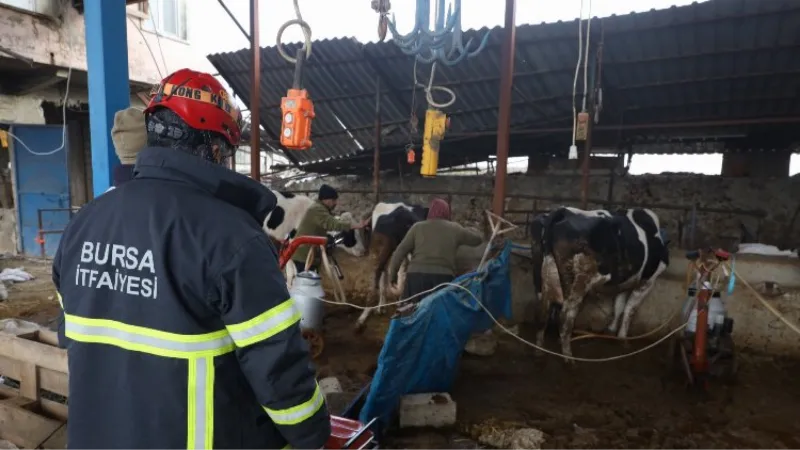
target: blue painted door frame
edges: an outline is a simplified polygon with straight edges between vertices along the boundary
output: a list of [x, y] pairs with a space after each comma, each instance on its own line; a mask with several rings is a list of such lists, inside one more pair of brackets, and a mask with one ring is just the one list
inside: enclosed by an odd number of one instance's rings
[[15, 139], [10, 139], [11, 158], [15, 189], [15, 203], [17, 214], [18, 251], [24, 255], [53, 257], [59, 245], [61, 233], [44, 233], [44, 255], [39, 238], [40, 227], [46, 231], [56, 231], [64, 229], [71, 216], [70, 209], [71, 205], [68, 163], [68, 143], [64, 138], [63, 149], [53, 152], [62, 146], [63, 127], [43, 125], [16, 125], [11, 127], [11, 132], [26, 144], [24, 146]]

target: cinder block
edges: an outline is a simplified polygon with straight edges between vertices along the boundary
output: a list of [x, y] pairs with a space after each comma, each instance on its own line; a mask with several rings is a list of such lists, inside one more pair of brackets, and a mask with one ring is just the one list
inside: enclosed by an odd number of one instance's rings
[[401, 397], [399, 412], [399, 424], [401, 428], [416, 427], [445, 427], [454, 425], [456, 421], [456, 402], [454, 402], [448, 393], [425, 393], [408, 395]]
[[333, 393], [342, 393], [342, 388], [338, 378], [334, 377], [328, 377], [318, 381], [318, 384], [322, 393], [326, 395]]

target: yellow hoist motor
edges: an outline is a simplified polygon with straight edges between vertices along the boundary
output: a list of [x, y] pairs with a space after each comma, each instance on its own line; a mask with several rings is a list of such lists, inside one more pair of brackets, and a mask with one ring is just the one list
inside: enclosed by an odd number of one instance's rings
[[449, 119], [445, 113], [437, 109], [429, 108], [426, 112], [423, 137], [423, 145], [420, 174], [425, 177], [432, 177], [436, 176], [438, 165], [440, 145], [442, 139], [449, 124]]

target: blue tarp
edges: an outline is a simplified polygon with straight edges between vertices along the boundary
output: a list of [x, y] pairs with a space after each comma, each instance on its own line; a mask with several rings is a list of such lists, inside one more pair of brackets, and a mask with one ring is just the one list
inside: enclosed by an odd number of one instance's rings
[[[375, 417], [379, 417], [380, 427], [385, 429], [398, 405], [401, 397], [406, 394], [450, 391], [456, 374], [461, 354], [471, 334], [489, 329], [494, 323], [481, 306], [466, 292], [456, 287], [448, 286], [423, 299], [413, 314], [392, 320], [378, 360], [378, 367], [371, 384], [370, 390], [360, 414], [360, 420], [365, 423]], [[484, 271], [459, 276], [454, 282], [461, 284], [476, 296], [495, 318], [511, 318], [511, 290], [509, 261], [512, 245], [508, 240], [500, 254], [488, 262]]]

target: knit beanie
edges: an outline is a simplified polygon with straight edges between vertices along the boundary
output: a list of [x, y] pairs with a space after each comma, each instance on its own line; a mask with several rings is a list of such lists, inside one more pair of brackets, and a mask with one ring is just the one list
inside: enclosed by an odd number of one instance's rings
[[111, 131], [112, 140], [115, 147], [116, 153], [122, 165], [134, 165], [139, 151], [146, 147], [147, 139], [147, 132], [145, 122], [145, 116], [142, 110], [131, 107], [126, 109], [118, 111], [114, 117], [114, 124]]
[[334, 199], [338, 199], [338, 192], [332, 187], [326, 184], [324, 184], [319, 188], [318, 199], [321, 200]]
[[443, 219], [450, 220], [450, 207], [446, 201], [438, 198], [432, 200], [430, 205], [428, 214], [427, 219]]

